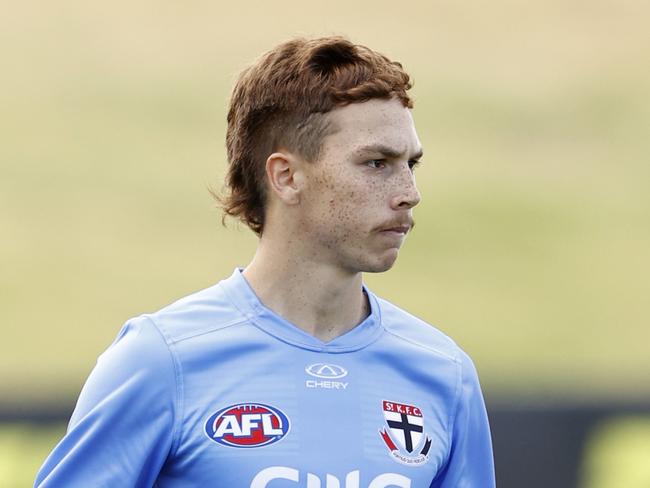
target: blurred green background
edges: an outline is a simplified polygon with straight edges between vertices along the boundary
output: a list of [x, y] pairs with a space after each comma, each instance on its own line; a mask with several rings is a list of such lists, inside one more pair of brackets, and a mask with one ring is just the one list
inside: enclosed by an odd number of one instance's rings
[[[426, 154], [417, 179], [424, 199], [414, 214], [418, 223], [392, 272], [366, 278], [373, 290], [449, 333], [475, 360], [488, 399], [596, 402], [648, 398], [650, 323], [650, 29], [650, 3], [640, 0], [421, 1], [402, 4], [384, 1], [307, 3], [295, 1], [249, 3], [196, 1], [29, 2], [4, 4], [0, 18], [0, 328], [0, 406], [15, 407], [72, 403], [95, 361], [128, 317], [160, 308], [176, 298], [214, 283], [251, 258], [256, 242], [252, 233], [234, 224], [224, 229], [206, 187], [220, 185], [224, 172], [225, 114], [230, 87], [237, 72], [266, 50], [288, 37], [342, 34], [402, 62], [414, 79], [415, 119]], [[23, 425], [0, 428], [0, 486], [25, 486], [62, 429], [38, 429]], [[34, 446], [35, 431], [44, 447]], [[13, 457], [26, 464], [18, 469]]]

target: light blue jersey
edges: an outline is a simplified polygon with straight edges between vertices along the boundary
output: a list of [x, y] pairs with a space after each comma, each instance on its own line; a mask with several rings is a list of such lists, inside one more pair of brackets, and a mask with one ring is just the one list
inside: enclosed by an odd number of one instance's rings
[[472, 361], [446, 335], [367, 291], [372, 313], [355, 329], [325, 344], [263, 306], [238, 269], [228, 280], [184, 298], [156, 313], [129, 320], [113, 344], [102, 354], [81, 393], [66, 435], [45, 462], [36, 478], [39, 487], [284, 488], [490, 488], [495, 486], [490, 435], [484, 403]]

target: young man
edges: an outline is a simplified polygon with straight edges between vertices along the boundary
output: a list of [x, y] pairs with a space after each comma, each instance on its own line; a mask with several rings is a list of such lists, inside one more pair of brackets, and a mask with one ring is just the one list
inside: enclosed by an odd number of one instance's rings
[[99, 361], [83, 389], [67, 433], [40, 470], [35, 485], [45, 487], [389, 488], [491, 488], [494, 481], [490, 434], [477, 376], [471, 361], [447, 336], [375, 295], [362, 285], [362, 272], [383, 272], [393, 266], [402, 242], [413, 225], [412, 210], [420, 200], [413, 173], [422, 151], [410, 111], [409, 78], [400, 65], [369, 49], [334, 37], [311, 40], [294, 39], [275, 48], [243, 73], [235, 86], [228, 116], [228, 194], [220, 200], [227, 214], [243, 219], [259, 237], [259, 246], [251, 264], [216, 285], [187, 297], [155, 313], [131, 319]]

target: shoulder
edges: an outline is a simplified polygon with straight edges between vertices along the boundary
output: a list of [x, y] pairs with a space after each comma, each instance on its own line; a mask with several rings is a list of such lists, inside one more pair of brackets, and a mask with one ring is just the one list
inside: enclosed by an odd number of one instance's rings
[[219, 282], [217, 284], [190, 294], [177, 300], [155, 312], [144, 314], [140, 318], [146, 318], [157, 328], [168, 344], [175, 343], [193, 337], [227, 328], [248, 321], [246, 315], [233, 305]]
[[460, 364], [466, 360], [466, 354], [451, 338], [434, 326], [415, 316], [386, 300], [376, 297], [380, 310], [382, 324], [387, 333], [396, 340], [409, 344], [415, 350], [443, 357]]

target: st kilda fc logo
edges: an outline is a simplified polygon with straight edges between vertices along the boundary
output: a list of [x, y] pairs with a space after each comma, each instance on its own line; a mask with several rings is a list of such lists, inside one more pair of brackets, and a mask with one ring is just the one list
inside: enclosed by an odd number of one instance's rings
[[383, 413], [387, 428], [381, 429], [380, 434], [390, 453], [397, 461], [409, 465], [420, 465], [426, 462], [431, 445], [431, 440], [424, 432], [424, 418], [422, 412], [417, 406], [383, 400]]

